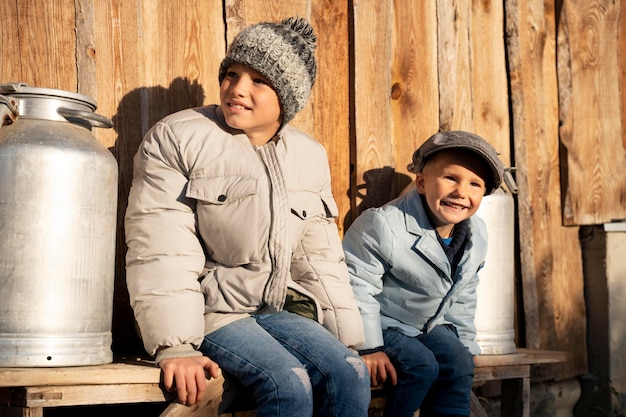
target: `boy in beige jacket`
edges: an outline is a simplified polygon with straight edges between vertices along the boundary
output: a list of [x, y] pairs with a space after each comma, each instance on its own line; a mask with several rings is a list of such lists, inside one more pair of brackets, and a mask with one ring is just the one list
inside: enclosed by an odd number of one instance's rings
[[127, 244], [127, 281], [131, 302], [147, 352], [156, 356], [167, 389], [175, 389], [181, 403], [194, 404], [204, 396], [206, 370], [215, 377], [219, 368], [253, 392], [257, 402], [257, 416], [305, 416], [366, 417], [370, 395], [367, 369], [353, 349], [363, 342], [362, 324], [353, 296], [336, 225], [337, 207], [332, 195], [328, 162], [324, 148], [309, 136], [287, 124], [305, 105], [316, 77], [315, 34], [306, 20], [291, 18], [278, 23], [260, 23], [244, 29], [234, 40], [219, 70], [220, 104], [181, 111], [158, 122], [146, 135], [135, 158], [135, 172], [125, 219]]

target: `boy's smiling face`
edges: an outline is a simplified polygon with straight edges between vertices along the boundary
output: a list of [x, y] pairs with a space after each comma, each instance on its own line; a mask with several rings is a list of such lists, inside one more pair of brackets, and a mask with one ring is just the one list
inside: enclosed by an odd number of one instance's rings
[[421, 172], [417, 172], [416, 183], [418, 192], [425, 197], [430, 220], [441, 237], [449, 237], [452, 232], [454, 225], [474, 215], [479, 207], [486, 190], [485, 179], [489, 178], [489, 169], [485, 162], [477, 155], [471, 152], [459, 150], [443, 150], [430, 157]]
[[244, 131], [254, 145], [263, 145], [272, 138], [280, 126], [281, 120], [281, 111], [278, 96], [266, 78], [255, 70], [245, 65], [236, 63], [228, 68], [220, 87], [220, 105], [227, 124], [232, 127]]

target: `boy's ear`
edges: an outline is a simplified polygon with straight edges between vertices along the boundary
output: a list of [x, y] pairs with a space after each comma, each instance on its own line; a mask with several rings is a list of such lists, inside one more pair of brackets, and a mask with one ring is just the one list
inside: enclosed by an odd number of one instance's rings
[[416, 177], [415, 182], [417, 190], [419, 194], [424, 194], [425, 191], [423, 190], [425, 189], [424, 182], [424, 177], [422, 173], [421, 172], [417, 172], [419, 173], [416, 173]]

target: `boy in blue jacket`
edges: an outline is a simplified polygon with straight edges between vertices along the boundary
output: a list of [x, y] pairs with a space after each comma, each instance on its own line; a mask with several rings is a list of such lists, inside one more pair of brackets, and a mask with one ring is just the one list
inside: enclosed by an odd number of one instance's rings
[[483, 265], [487, 250], [487, 236], [485, 223], [475, 215], [483, 197], [493, 192], [502, 184], [504, 167], [493, 147], [481, 137], [465, 131], [444, 131], [432, 136], [414, 152], [409, 171], [416, 173], [415, 188], [384, 206], [364, 211], [346, 232], [343, 242], [352, 285], [364, 324], [366, 341], [358, 351], [369, 368], [372, 386], [389, 381], [392, 389], [383, 415], [387, 417], [412, 417], [419, 408], [421, 417], [440, 416], [469, 416], [471, 391], [474, 367], [473, 355], [480, 353], [475, 337], [474, 321], [476, 304], [477, 272]]

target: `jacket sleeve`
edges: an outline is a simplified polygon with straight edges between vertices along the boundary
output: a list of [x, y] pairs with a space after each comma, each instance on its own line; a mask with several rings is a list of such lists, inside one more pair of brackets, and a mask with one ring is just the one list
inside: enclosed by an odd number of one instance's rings
[[338, 214], [338, 209], [332, 194], [328, 163], [324, 157], [325, 166], [322, 177], [321, 189], [318, 194], [325, 209], [320, 213], [305, 220], [300, 240], [296, 247], [292, 263], [292, 278], [306, 290], [313, 294], [322, 311], [323, 315], [320, 321], [332, 333], [347, 347], [354, 348], [363, 343], [363, 329], [360, 315], [358, 311], [348, 276], [344, 255], [338, 230], [335, 220]]
[[346, 232], [343, 241], [343, 245], [351, 283], [363, 322], [365, 334], [365, 343], [359, 348], [362, 350], [373, 349], [384, 345], [380, 309], [380, 305], [374, 297], [383, 291], [383, 276], [389, 267], [387, 262], [390, 258], [393, 248], [392, 233], [380, 214], [372, 210], [367, 210], [359, 216]]
[[146, 351], [153, 356], [158, 353], [157, 360], [169, 357], [194, 356], [199, 354], [196, 349], [202, 341], [204, 330], [204, 299], [197, 279], [204, 265], [204, 254], [195, 230], [194, 202], [184, 197], [187, 184], [186, 169], [173, 135], [167, 124], [159, 122], [146, 134], [134, 159], [134, 175], [125, 217], [125, 230], [128, 249], [126, 257], [127, 284], [131, 303]]

